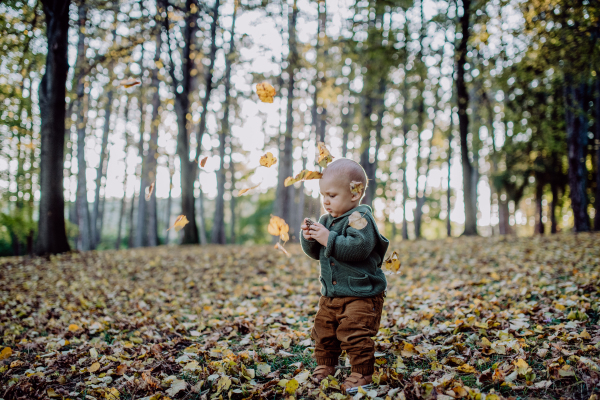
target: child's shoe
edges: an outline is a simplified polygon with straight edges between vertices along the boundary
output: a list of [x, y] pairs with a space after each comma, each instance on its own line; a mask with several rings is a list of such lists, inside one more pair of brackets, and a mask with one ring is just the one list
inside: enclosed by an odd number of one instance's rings
[[352, 372], [346, 379], [341, 386], [342, 392], [346, 394], [353, 394], [357, 393], [359, 386], [366, 390], [370, 389], [372, 385], [372, 375], [363, 375], [356, 372]]
[[311, 379], [314, 383], [319, 384], [322, 380], [326, 378], [330, 375], [334, 375], [335, 371], [335, 367], [331, 366], [324, 365], [320, 365], [315, 368], [315, 369], [311, 377]]

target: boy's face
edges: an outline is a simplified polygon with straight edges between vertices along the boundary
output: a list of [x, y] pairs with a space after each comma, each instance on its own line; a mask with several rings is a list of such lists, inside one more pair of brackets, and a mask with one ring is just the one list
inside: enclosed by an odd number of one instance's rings
[[359, 205], [361, 194], [352, 194], [350, 190], [350, 184], [345, 177], [336, 176], [336, 174], [325, 174], [319, 181], [320, 191], [322, 198], [322, 203], [325, 210], [334, 218], [339, 216]]

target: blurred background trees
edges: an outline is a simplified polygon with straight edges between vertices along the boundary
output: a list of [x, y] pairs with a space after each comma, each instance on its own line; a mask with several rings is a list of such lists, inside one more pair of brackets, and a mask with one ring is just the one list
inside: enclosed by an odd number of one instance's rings
[[[600, 227], [600, 6], [588, 0], [469, 0], [432, 2], [425, 0], [212, 0], [141, 0], [131, 1], [63, 0], [25, 1], [7, 0], [0, 5], [0, 252], [4, 255], [160, 245], [168, 243], [269, 243], [266, 227], [270, 214], [281, 216], [290, 224], [294, 241], [301, 219], [321, 214], [316, 180], [284, 187], [283, 180], [303, 169], [314, 169], [316, 143], [323, 140], [335, 157], [349, 157], [363, 164], [370, 181], [365, 199], [388, 236], [406, 239], [431, 239], [462, 235], [547, 234], [567, 230], [582, 232]], [[254, 91], [255, 84], [268, 80], [278, 91], [273, 104], [259, 102]], [[258, 158], [269, 150], [279, 159], [275, 167], [258, 168]], [[191, 222], [178, 234], [166, 230], [181, 213]], [[124, 88], [121, 80], [136, 79], [141, 84]], [[237, 198], [239, 190], [261, 184], [248, 194]]]

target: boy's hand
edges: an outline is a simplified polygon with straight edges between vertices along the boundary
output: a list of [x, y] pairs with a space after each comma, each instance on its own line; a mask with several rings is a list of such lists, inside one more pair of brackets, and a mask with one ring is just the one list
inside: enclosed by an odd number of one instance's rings
[[320, 223], [316, 223], [308, 227], [309, 229], [309, 233], [312, 239], [314, 239], [322, 245], [326, 247], [327, 245], [329, 235], [330, 231], [321, 224]]
[[310, 225], [309, 227], [306, 223], [306, 219], [304, 219], [304, 221], [302, 225], [301, 224], [302, 233], [304, 237], [306, 240], [310, 240], [313, 239], [310, 232]]

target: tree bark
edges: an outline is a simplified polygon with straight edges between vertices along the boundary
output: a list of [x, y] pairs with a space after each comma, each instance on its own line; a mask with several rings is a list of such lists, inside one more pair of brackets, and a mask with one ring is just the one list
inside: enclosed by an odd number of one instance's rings
[[[178, 128], [177, 143], [177, 154], [180, 160], [181, 184], [181, 198], [182, 214], [186, 216], [189, 222], [183, 229], [182, 244], [198, 244], [199, 240], [196, 219], [194, 188], [194, 183], [197, 176], [197, 161], [201, 144], [201, 137], [198, 138], [198, 147], [195, 161], [190, 161], [189, 129], [191, 123], [190, 110], [191, 72], [194, 66], [193, 61], [190, 57], [192, 41], [197, 27], [197, 16], [191, 12], [191, 4], [196, 4], [195, 0], [185, 0], [185, 23], [182, 34], [183, 38], [182, 43], [183, 47], [181, 55], [181, 80], [176, 77], [169, 30], [169, 23], [167, 2], [163, 0], [162, 4], [166, 15], [163, 26], [167, 34], [170, 62], [169, 72], [171, 76], [175, 97], [175, 110]], [[219, 1], [216, 1], [214, 6], [218, 7]]]
[[448, 161], [447, 180], [446, 200], [447, 204], [447, 214], [446, 223], [447, 237], [452, 237], [451, 218], [451, 171], [452, 149], [452, 142], [454, 137], [453, 133], [454, 125], [452, 105], [451, 103], [450, 122], [448, 138], [448, 153], [447, 157]]
[[[172, 197], [172, 186], [173, 188], [172, 182], [173, 176], [175, 171], [174, 170], [173, 161], [171, 156], [169, 156], [169, 193], [167, 201], [166, 211], [165, 226], [168, 227], [170, 226], [171, 211]], [[170, 229], [165, 234], [164, 243], [167, 244], [169, 243], [169, 237]]]
[[567, 137], [568, 165], [569, 163], [568, 178], [569, 182], [571, 203], [574, 219], [574, 231], [579, 232], [590, 231], [590, 221], [587, 212], [587, 197], [586, 193], [587, 179], [587, 169], [585, 163], [585, 148], [587, 144], [587, 133], [588, 123], [584, 105], [585, 101], [585, 84], [581, 83], [577, 84], [573, 82], [573, 78], [567, 73], [565, 79], [564, 94]]
[[296, 26], [298, 14], [297, 0], [294, 0], [293, 4], [292, 11], [288, 13], [288, 22], [289, 32], [288, 45], [289, 51], [287, 65], [288, 83], [287, 92], [286, 130], [283, 139], [283, 149], [280, 147], [277, 191], [275, 203], [275, 214], [287, 221], [291, 221], [293, 214], [292, 210], [293, 204], [293, 192], [285, 187], [284, 182], [287, 177], [292, 176], [293, 170], [293, 159], [292, 155], [293, 147], [293, 129], [294, 125], [293, 112], [294, 89], [295, 83], [295, 73], [298, 57], [298, 52], [296, 40]]
[[67, 55], [68, 43], [69, 11], [70, 0], [42, 0], [43, 8], [46, 19], [46, 33], [48, 45], [46, 60], [46, 69], [39, 88], [39, 101], [41, 121], [41, 141], [40, 184], [41, 196], [39, 206], [38, 235], [36, 246], [36, 254], [40, 255], [61, 253], [71, 250], [67, 240], [64, 216], [63, 171], [64, 154], [66, 102], [65, 104], [67, 71], [69, 67]]
[[536, 209], [535, 234], [544, 235], [543, 211], [543, 207], [542, 202], [544, 183], [540, 179], [536, 178], [535, 201]]
[[551, 182], [552, 200], [550, 206], [551, 233], [553, 234], [557, 233], [558, 229], [557, 228], [556, 209], [558, 205], [559, 195], [559, 188], [558, 183], [553, 180]]
[[600, 231], [600, 76], [597, 76], [595, 80], [594, 107], [595, 105], [595, 123], [594, 121], [595, 141], [594, 145], [596, 152], [596, 179], [595, 202], [595, 206], [594, 231]]
[[465, 229], [462, 235], [477, 235], [477, 216], [476, 203], [473, 202], [473, 195], [475, 188], [473, 187], [474, 179], [474, 170], [469, 157], [469, 149], [467, 139], [469, 127], [469, 118], [467, 114], [467, 110], [469, 103], [469, 95], [464, 78], [467, 53], [467, 46], [470, 34], [470, 10], [471, 0], [463, 0], [463, 14], [460, 18], [462, 37], [457, 48], [458, 58], [456, 65], [456, 84], [458, 101], [459, 127], [461, 151], [461, 156], [463, 171], [463, 188], [465, 208]]
[[[112, 87], [108, 89], [107, 100], [105, 107], [103, 133], [100, 154], [99, 153], [100, 159], [96, 172], [95, 189], [95, 198], [91, 220], [92, 248], [96, 248], [100, 241], [100, 195], [102, 180], [106, 173], [108, 138], [110, 130], [110, 120], [112, 111], [113, 93]], [[112, 70], [112, 66], [109, 66], [109, 70]], [[113, 86], [109, 84], [109, 87]]]
[[[220, 144], [219, 149], [220, 163], [220, 167], [217, 173], [217, 196], [215, 206], [215, 215], [211, 239], [212, 243], [221, 244], [226, 244], [225, 213], [225, 182], [226, 178], [225, 161], [225, 157], [226, 143], [227, 139], [231, 140], [231, 136], [229, 119], [231, 102], [231, 73], [233, 58], [235, 55], [235, 44], [234, 40], [237, 11], [237, 2], [235, 2], [230, 33], [229, 49], [225, 59], [226, 64], [224, 78], [225, 93], [224, 112], [219, 140]], [[229, 164], [233, 163], [230, 152], [230, 157]]]

